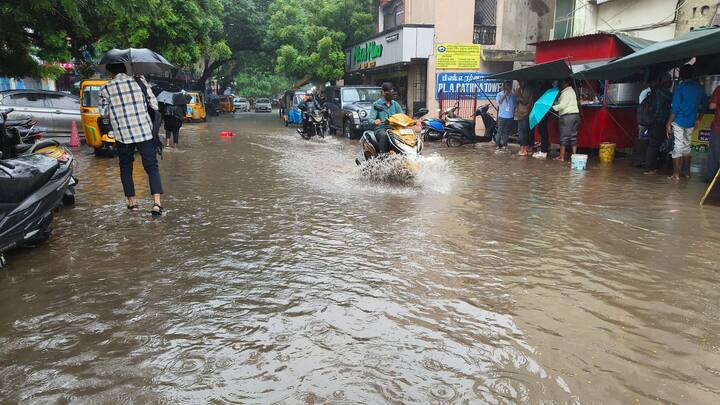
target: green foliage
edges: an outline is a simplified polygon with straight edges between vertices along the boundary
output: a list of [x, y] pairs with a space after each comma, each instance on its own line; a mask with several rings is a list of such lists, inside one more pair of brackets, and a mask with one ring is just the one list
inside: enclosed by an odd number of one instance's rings
[[[227, 85], [242, 71], [246, 77], [287, 77], [294, 80], [309, 76], [319, 81], [336, 80], [343, 76], [345, 55], [344, 49], [372, 34], [374, 27], [373, 9], [377, 7], [377, 0], [54, 0], [1, 0], [0, 12], [0, 76], [55, 76], [62, 72], [52, 63], [73, 60], [86, 75], [93, 74], [93, 64], [110, 48], [146, 47], [157, 51], [178, 67], [194, 70], [202, 61], [201, 84], [216, 72]], [[267, 87], [267, 82], [280, 83], [280, 79], [266, 79], [263, 85]]]
[[250, 70], [238, 75], [234, 84], [236, 94], [251, 98], [264, 97], [270, 97], [282, 93], [291, 86], [290, 81], [286, 78], [267, 71], [257, 70]]
[[336, 81], [344, 75], [345, 48], [370, 35], [374, 30], [372, 7], [377, 2], [369, 0], [274, 0], [269, 7], [270, 21], [267, 31], [267, 44], [269, 49], [276, 49], [275, 72], [297, 79], [308, 76], [319, 81]]
[[39, 76], [49, 71], [39, 64], [38, 58], [49, 63], [74, 59], [79, 64], [90, 65], [106, 51], [112, 48], [148, 47], [162, 54], [178, 67], [191, 67], [204, 55], [221, 58], [230, 56], [231, 52], [224, 38], [212, 38], [213, 34], [224, 31], [222, 22], [223, 4], [221, 0], [35, 0], [5, 0], [0, 7], [0, 74], [14, 76], [28, 75]]

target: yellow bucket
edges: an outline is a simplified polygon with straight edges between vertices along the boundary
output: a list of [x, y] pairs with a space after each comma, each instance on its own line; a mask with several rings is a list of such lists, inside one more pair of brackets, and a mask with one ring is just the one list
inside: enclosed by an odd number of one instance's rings
[[615, 153], [616, 144], [614, 143], [605, 142], [600, 144], [599, 151], [599, 161], [602, 163], [612, 163], [614, 159]]

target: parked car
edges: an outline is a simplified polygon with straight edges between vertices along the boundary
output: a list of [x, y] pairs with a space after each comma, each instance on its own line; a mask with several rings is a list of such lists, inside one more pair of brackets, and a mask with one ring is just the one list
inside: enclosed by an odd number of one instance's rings
[[266, 98], [258, 98], [255, 103], [255, 112], [272, 112], [272, 107], [270, 99]]
[[249, 111], [249, 103], [247, 99], [242, 97], [235, 97], [233, 101], [236, 111], [245, 112]]
[[360, 136], [364, 130], [372, 129], [375, 125], [368, 119], [374, 102], [382, 97], [382, 88], [374, 86], [331, 86], [326, 88], [326, 106], [330, 115], [329, 124], [331, 134], [340, 131], [346, 138], [356, 138]]
[[11, 107], [15, 110], [7, 117], [11, 120], [26, 119], [32, 119], [37, 120], [39, 125], [46, 128], [49, 135], [69, 135], [73, 120], [77, 125], [78, 131], [83, 132], [83, 127], [80, 112], [80, 102], [79, 97], [61, 92], [42, 90], [10, 90], [0, 91], [0, 107]]

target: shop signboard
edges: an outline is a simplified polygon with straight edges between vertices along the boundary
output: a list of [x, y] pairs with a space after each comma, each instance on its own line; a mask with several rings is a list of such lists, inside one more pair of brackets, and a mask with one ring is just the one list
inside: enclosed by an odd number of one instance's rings
[[475, 44], [439, 43], [435, 49], [436, 53], [437, 67], [438, 70], [466, 69], [480, 69], [481, 45]]
[[358, 44], [346, 50], [346, 71], [351, 72], [364, 70], [401, 63], [408, 63], [415, 59], [426, 59], [432, 52], [432, 40], [434, 33], [433, 27], [403, 27], [397, 30], [377, 36], [367, 41]]
[[437, 74], [436, 99], [438, 99], [441, 91], [445, 94], [472, 96], [474, 93], [478, 99], [485, 99], [486, 96], [492, 99], [501, 91], [502, 85], [502, 80], [493, 80], [485, 79], [490, 73], [470, 72], [442, 72]]

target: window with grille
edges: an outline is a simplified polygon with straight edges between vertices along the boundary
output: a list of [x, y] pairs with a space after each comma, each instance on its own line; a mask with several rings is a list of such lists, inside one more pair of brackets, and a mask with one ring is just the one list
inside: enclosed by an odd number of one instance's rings
[[575, 7], [575, 0], [556, 0], [556, 6], [554, 26], [554, 34], [553, 39], [563, 39], [573, 36], [573, 26]]
[[477, 44], [492, 45], [496, 44], [496, 26], [497, 4], [497, 0], [475, 0], [474, 31], [474, 37], [473, 42]]
[[383, 20], [383, 31], [391, 29], [400, 26], [404, 23], [404, 7], [403, 0], [392, 0], [387, 2], [382, 8]]

